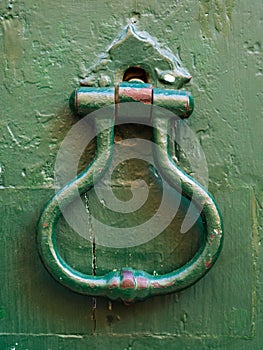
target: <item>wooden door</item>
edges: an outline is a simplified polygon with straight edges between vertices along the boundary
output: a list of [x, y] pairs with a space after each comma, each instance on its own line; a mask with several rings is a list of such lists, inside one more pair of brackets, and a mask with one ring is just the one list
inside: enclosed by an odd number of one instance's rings
[[[2, 283], [0, 295], [0, 348], [4, 350], [67, 349], [120, 349], [124, 350], [185, 349], [259, 349], [263, 348], [262, 333], [262, 247], [262, 110], [262, 7], [260, 1], [208, 0], [166, 1], [92, 1], [52, 1], [10, 1], [1, 3], [1, 94], [0, 169], [1, 217], [0, 274]], [[207, 162], [209, 174], [209, 190], [215, 198], [222, 213], [225, 230], [224, 248], [217, 263], [207, 275], [193, 286], [178, 293], [155, 297], [127, 306], [120, 302], [101, 297], [95, 298], [74, 293], [56, 282], [45, 269], [37, 252], [36, 233], [37, 222], [44, 205], [54, 195], [54, 168], [58, 150], [67, 133], [79, 118], [69, 110], [68, 101], [80, 78], [128, 23], [158, 39], [161, 44], [177, 54], [194, 79], [188, 87], [195, 99], [195, 111], [187, 123], [199, 140]], [[144, 245], [120, 249], [98, 246], [78, 235], [61, 219], [59, 223], [58, 248], [65, 259], [80, 271], [92, 274], [96, 263], [96, 274], [105, 273], [116, 267], [130, 266], [152, 272], [164, 273], [184, 263], [196, 252], [198, 224], [182, 238], [174, 240], [174, 234], [183, 218], [184, 209], [183, 204], [176, 218], [162, 234]], [[139, 215], [140, 220], [146, 220], [160, 200], [159, 185], [154, 174], [144, 161], [133, 160], [122, 164], [116, 173], [113, 188], [115, 195], [124, 202], [130, 198], [130, 183], [138, 175], [151, 185], [152, 193], [147, 205]], [[96, 201], [96, 194], [91, 191], [84, 199], [93, 215], [112, 224], [133, 225], [139, 216], [121, 219], [118, 213], [102, 212], [103, 203]], [[151, 138], [150, 128], [131, 125], [116, 129], [115, 141], [129, 137]], [[95, 145], [91, 142], [80, 161], [79, 171], [91, 161]], [[187, 167], [187, 158], [180, 162]]]

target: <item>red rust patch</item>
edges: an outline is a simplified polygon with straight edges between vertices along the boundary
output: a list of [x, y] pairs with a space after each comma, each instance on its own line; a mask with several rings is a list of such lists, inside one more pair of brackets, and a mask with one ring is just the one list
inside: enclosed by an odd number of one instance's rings
[[147, 279], [143, 277], [139, 277], [136, 279], [137, 285], [138, 290], [145, 289], [147, 288]]
[[121, 284], [121, 288], [124, 289], [130, 289], [135, 288], [135, 283], [134, 276], [132, 272], [133, 271], [129, 271], [125, 270], [123, 272], [123, 278]]
[[154, 288], [162, 288], [162, 286], [157, 282], [153, 282], [152, 285]]
[[133, 99], [134, 101], [138, 101], [147, 104], [152, 104], [152, 88], [139, 88], [129, 87], [131, 88], [125, 87], [119, 87], [119, 96], [120, 98], [123, 96], [129, 97]]
[[212, 244], [214, 239], [215, 239], [215, 235], [211, 235], [209, 239], [209, 244], [211, 245]]
[[43, 228], [47, 228], [48, 226], [48, 224], [47, 223], [43, 223]]
[[117, 288], [118, 287], [118, 283], [114, 282], [109, 285], [109, 289]]
[[206, 269], [210, 268], [212, 261], [212, 257], [208, 260], [210, 261], [206, 261], [205, 264]]

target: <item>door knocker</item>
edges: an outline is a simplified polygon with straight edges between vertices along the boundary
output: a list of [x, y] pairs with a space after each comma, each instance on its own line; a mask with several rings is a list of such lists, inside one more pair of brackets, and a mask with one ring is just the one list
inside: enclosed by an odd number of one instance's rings
[[[98, 296], [106, 296], [111, 299], [121, 299], [127, 303], [154, 295], [175, 292], [190, 286], [197, 281], [209, 271], [219, 256], [222, 247], [223, 235], [223, 225], [219, 210], [212, 196], [196, 181], [182, 170], [171, 157], [171, 145], [168, 137], [171, 126], [171, 117], [169, 113], [164, 117], [154, 113], [150, 116], [153, 128], [153, 140], [159, 147], [153, 153], [153, 157], [163, 177], [176, 189], [180, 186], [182, 191], [182, 195], [190, 199], [194, 198], [196, 206], [201, 206], [201, 216], [205, 227], [203, 243], [199, 248], [194, 257], [183, 266], [163, 275], [152, 275], [144, 271], [126, 267], [116, 271], [112, 271], [102, 276], [83, 274], [67, 264], [58, 251], [56, 243], [56, 226], [62, 209], [73, 201], [76, 187], [81, 195], [90, 190], [93, 186], [94, 181], [100, 179], [111, 160], [114, 138], [114, 115], [95, 119], [95, 127], [102, 123], [108, 127], [96, 138], [96, 157], [90, 165], [55, 194], [46, 205], [39, 220], [37, 232], [37, 238], [39, 253], [46, 268], [58, 282], [76, 292], [87, 295]], [[133, 26], [129, 25], [113, 43], [97, 65], [91, 68], [87, 78], [80, 82], [82, 86], [75, 91], [71, 97], [70, 102], [71, 107], [79, 116], [86, 116], [89, 112], [105, 106], [115, 105], [117, 111], [122, 102], [133, 101], [155, 106], [159, 106], [171, 111], [181, 118], [188, 118], [193, 110], [193, 98], [189, 92], [181, 89], [192, 78], [189, 74], [180, 64], [178, 59], [170, 52], [159, 47], [158, 43], [146, 33], [137, 32]], [[131, 55], [126, 53], [130, 46], [136, 47]], [[151, 63], [159, 61], [159, 67], [154, 67]]]

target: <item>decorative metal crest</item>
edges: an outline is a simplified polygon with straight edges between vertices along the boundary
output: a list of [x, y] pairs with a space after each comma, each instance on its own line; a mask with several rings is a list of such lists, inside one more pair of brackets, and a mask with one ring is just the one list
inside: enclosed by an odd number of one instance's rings
[[155, 38], [151, 37], [147, 32], [139, 32], [133, 25], [129, 24], [117, 37], [110, 45], [106, 52], [100, 56], [99, 60], [89, 69], [85, 73], [85, 78], [79, 82], [83, 86], [109, 86], [118, 83], [122, 80], [124, 72], [130, 67], [140, 67], [149, 73], [150, 82], [157, 87], [162, 87], [170, 84], [172, 88], [180, 89], [191, 80], [191, 76], [185, 68], [181, 64], [180, 60], [168, 49], [163, 49]]

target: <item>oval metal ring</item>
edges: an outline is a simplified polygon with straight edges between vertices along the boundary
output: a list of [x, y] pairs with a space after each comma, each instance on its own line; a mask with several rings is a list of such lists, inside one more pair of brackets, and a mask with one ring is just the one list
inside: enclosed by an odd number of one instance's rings
[[[121, 299], [127, 303], [154, 295], [171, 293], [188, 287], [197, 281], [211, 269], [219, 255], [222, 247], [223, 237], [223, 226], [221, 216], [214, 199], [203, 187], [187, 174], [172, 160], [168, 137], [171, 120], [167, 118], [153, 117], [153, 140], [159, 145], [155, 149], [154, 158], [163, 177], [176, 189], [181, 186], [183, 196], [190, 198], [195, 192], [196, 204], [202, 203], [201, 216], [205, 226], [204, 242], [192, 259], [185, 265], [166, 274], [154, 276], [144, 271], [128, 268], [123, 268], [119, 270], [110, 272], [101, 276], [95, 276], [82, 273], [69, 266], [59, 253], [56, 242], [56, 226], [61, 213], [61, 208], [65, 207], [73, 200], [77, 189], [81, 195], [93, 187], [93, 182], [98, 180], [105, 174], [100, 169], [107, 169], [111, 158], [114, 139], [114, 116], [101, 120], [97, 119], [94, 123], [104, 123], [104, 131], [97, 136], [96, 143], [96, 155], [94, 161], [81, 173], [53, 196], [44, 209], [38, 222], [37, 237], [39, 252], [44, 264], [53, 277], [61, 284], [78, 293], [95, 296], [106, 296], [111, 299]], [[108, 127], [105, 130], [105, 122]]]

